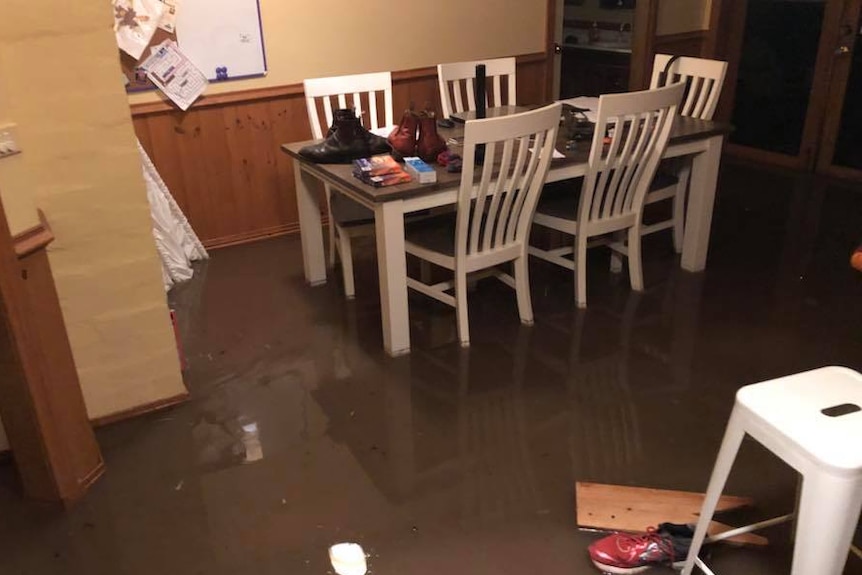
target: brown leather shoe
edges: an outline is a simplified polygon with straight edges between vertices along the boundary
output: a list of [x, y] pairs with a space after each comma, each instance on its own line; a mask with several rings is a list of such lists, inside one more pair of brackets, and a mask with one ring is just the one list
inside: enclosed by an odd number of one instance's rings
[[416, 155], [417, 131], [419, 124], [419, 116], [415, 113], [412, 108], [405, 111], [397, 127], [388, 135], [388, 140], [394, 151], [404, 157]]
[[419, 114], [419, 126], [418, 139], [416, 147], [416, 153], [422, 160], [428, 163], [432, 163], [436, 161], [436, 156], [448, 148], [444, 139], [438, 134], [437, 130], [435, 112], [426, 110]]

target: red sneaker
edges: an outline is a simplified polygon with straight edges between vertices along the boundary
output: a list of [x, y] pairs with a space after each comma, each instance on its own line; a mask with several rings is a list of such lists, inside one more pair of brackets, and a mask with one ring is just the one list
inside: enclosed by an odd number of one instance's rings
[[650, 527], [646, 534], [637, 534], [615, 533], [592, 543], [588, 549], [591, 560], [597, 568], [606, 573], [621, 575], [631, 575], [643, 572], [652, 567], [661, 565], [672, 566], [677, 562], [682, 563], [686, 557], [693, 533], [690, 526], [661, 523], [658, 529]]

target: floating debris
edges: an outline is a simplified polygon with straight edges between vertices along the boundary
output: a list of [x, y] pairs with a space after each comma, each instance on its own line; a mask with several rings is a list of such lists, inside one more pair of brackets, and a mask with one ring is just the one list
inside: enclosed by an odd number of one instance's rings
[[367, 571], [366, 555], [361, 546], [355, 543], [340, 543], [331, 546], [329, 550], [330, 560], [333, 568], [338, 575], [364, 575]]

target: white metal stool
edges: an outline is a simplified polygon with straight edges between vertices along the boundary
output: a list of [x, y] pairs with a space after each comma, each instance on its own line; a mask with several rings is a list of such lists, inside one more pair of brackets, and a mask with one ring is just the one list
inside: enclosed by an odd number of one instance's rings
[[[690, 575], [695, 564], [707, 575], [715, 575], [698, 557], [709, 524], [743, 438], [748, 434], [802, 474], [802, 488], [797, 513], [796, 535], [791, 575], [840, 575], [844, 567], [862, 506], [862, 375], [847, 368], [832, 366], [818, 369], [743, 387], [738, 392], [711, 478], [690, 550], [681, 575]], [[726, 532], [730, 536], [789, 520], [791, 515]]]

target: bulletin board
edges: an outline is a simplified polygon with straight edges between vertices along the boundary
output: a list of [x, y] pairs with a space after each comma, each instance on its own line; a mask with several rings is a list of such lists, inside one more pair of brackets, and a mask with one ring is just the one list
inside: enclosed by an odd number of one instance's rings
[[[157, 29], [149, 45], [156, 46], [166, 39], [176, 40], [179, 48], [211, 82], [217, 82], [265, 75], [267, 70], [259, 4], [259, 0], [234, 0], [226, 1], [204, 0], [174, 0], [176, 4], [176, 19], [174, 32]], [[130, 92], [155, 89], [138, 65], [145, 60], [149, 52], [149, 47], [139, 61], [121, 50], [121, 65], [123, 73], [129, 81], [125, 88]]]

